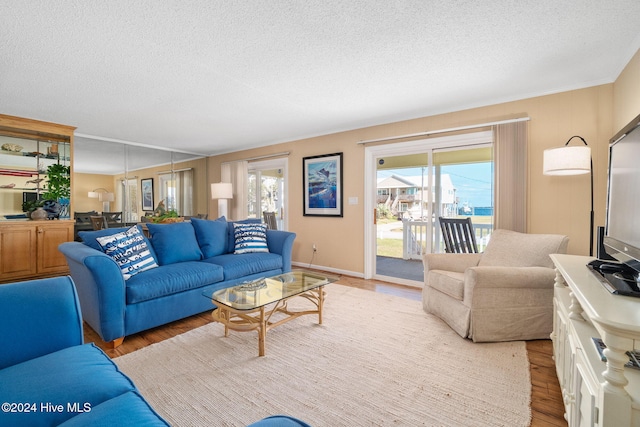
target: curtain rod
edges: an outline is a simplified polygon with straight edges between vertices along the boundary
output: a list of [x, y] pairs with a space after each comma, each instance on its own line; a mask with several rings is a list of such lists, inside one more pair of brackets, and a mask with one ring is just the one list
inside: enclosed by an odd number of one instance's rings
[[529, 121], [531, 117], [522, 117], [524, 118], [513, 119], [483, 123], [479, 124], [463, 126], [445, 129], [402, 135], [389, 137], [358, 141], [357, 144], [364, 144], [378, 142], [390, 141], [400, 139], [410, 138], [437, 134], [471, 129], [489, 126], [512, 123], [525, 121]]
[[157, 173], [158, 175], [165, 174], [169, 174], [178, 172], [189, 171], [193, 169], [194, 168], [183, 168], [181, 169], [168, 170], [158, 171]]
[[231, 161], [222, 162], [222, 164], [228, 163], [232, 163], [238, 161], [245, 161], [249, 162], [250, 161], [261, 160], [269, 158], [271, 158], [289, 156], [290, 152], [280, 152], [282, 153], [278, 153], [260, 156], [253, 157], [244, 159], [240, 159]]

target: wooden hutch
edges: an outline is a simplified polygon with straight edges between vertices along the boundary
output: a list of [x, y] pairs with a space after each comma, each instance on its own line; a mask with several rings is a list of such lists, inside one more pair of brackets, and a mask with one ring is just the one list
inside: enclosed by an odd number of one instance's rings
[[26, 202], [41, 199], [48, 184], [48, 167], [53, 164], [59, 164], [70, 167], [71, 191], [72, 195], [73, 177], [72, 147], [75, 127], [0, 114], [0, 283], [43, 277], [67, 274], [68, 268], [65, 259], [58, 249], [60, 243], [73, 240], [73, 227], [74, 223], [69, 214], [73, 212], [73, 200], [69, 199], [69, 204], [59, 218], [47, 220], [31, 220], [23, 210]]

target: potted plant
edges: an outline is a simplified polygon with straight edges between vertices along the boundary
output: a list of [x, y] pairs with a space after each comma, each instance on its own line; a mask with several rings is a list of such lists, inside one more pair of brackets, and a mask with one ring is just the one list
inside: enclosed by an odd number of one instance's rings
[[44, 207], [49, 213], [51, 217], [69, 217], [68, 209], [69, 205], [70, 189], [70, 166], [66, 166], [61, 164], [52, 164], [47, 169], [47, 176], [48, 180], [44, 188], [42, 199], [45, 200]]
[[22, 211], [26, 213], [28, 218], [30, 218], [32, 212], [36, 210], [38, 207], [42, 207], [44, 203], [44, 200], [38, 199], [40, 200], [32, 200], [24, 201], [22, 204]]

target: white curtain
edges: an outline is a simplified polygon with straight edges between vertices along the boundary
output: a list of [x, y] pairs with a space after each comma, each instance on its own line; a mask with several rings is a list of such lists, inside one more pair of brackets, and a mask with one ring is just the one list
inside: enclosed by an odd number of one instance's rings
[[176, 178], [177, 200], [177, 210], [181, 216], [193, 216], [193, 170], [186, 170], [175, 173]]
[[235, 162], [229, 162], [221, 164], [221, 182], [231, 183], [233, 188], [233, 199], [228, 201], [228, 219], [238, 220], [247, 218], [248, 214], [248, 161], [237, 161]]
[[527, 157], [528, 145], [528, 121], [513, 122], [494, 126], [494, 151], [495, 173], [495, 228], [505, 229], [527, 233], [527, 187], [528, 165]]
[[176, 210], [180, 216], [193, 216], [193, 171], [190, 169], [184, 170], [159, 174], [160, 188], [159, 192], [160, 200], [163, 200], [167, 210]]

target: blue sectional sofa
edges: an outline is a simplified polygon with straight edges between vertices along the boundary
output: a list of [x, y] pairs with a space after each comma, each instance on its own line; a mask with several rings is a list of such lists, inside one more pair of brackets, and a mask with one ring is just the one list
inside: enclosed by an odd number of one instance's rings
[[216, 220], [193, 219], [189, 222], [166, 224], [146, 224], [150, 238], [144, 237], [144, 243], [149, 249], [150, 255], [158, 266], [144, 271], [134, 270], [135, 275], [126, 278], [125, 268], [118, 264], [117, 257], [108, 255], [103, 248], [105, 237], [127, 232], [127, 228], [109, 229], [80, 233], [83, 242], [68, 242], [60, 245], [59, 249], [65, 256], [78, 292], [84, 319], [100, 336], [104, 341], [117, 344], [126, 336], [215, 308], [211, 301], [203, 296], [204, 288], [221, 289], [246, 281], [280, 274], [291, 270], [291, 256], [295, 233], [265, 229], [266, 247], [242, 245], [242, 229], [257, 224], [253, 221], [227, 222], [224, 217]]
[[[0, 341], [4, 344], [0, 356], [0, 426], [63, 426], [67, 427], [80, 426], [149, 426], [168, 426], [143, 397], [132, 381], [124, 375], [105, 353], [93, 344], [83, 344], [83, 335], [81, 310], [74, 283], [70, 277], [52, 278], [0, 285]], [[306, 423], [285, 415], [276, 415], [251, 424], [251, 427], [310, 427]]]
[[78, 298], [72, 281], [68, 276], [0, 285], [0, 342], [4, 343], [0, 356], [0, 400], [2, 407], [0, 414], [0, 426], [46, 426], [127, 425], [164, 426], [168, 425], [148, 404], [128, 377], [121, 373], [109, 357], [93, 344], [83, 344], [82, 320]]

